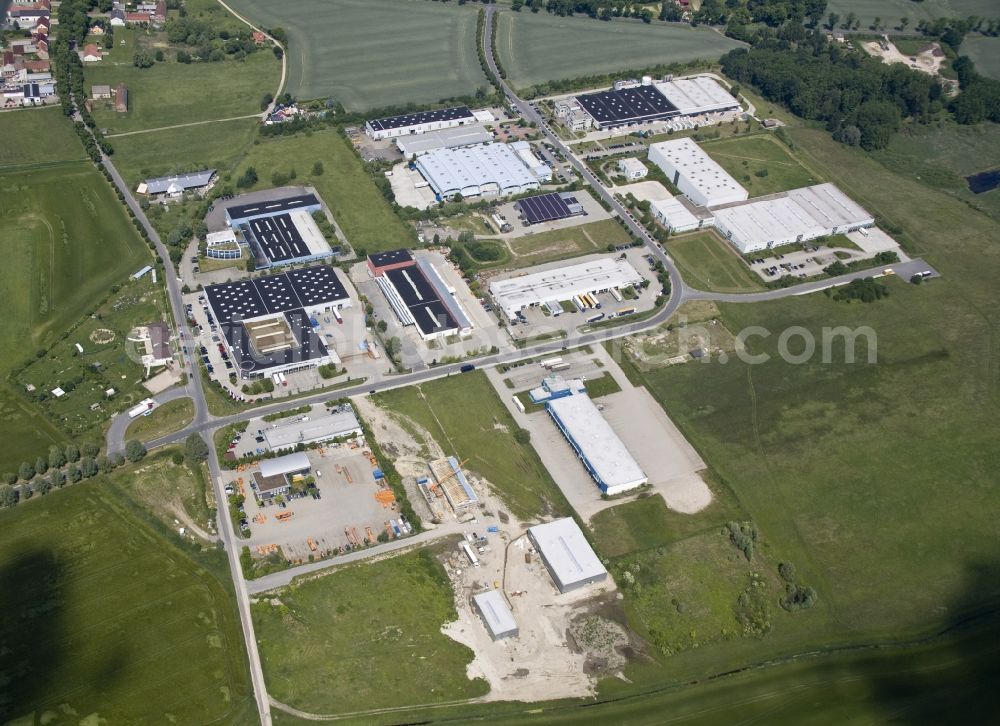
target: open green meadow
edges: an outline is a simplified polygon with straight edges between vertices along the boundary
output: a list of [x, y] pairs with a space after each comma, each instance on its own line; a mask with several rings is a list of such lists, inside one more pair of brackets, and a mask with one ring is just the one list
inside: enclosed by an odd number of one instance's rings
[[286, 90], [299, 99], [333, 98], [351, 112], [411, 103], [428, 104], [449, 97], [471, 95], [489, 84], [480, 67], [476, 48], [477, 8], [414, 0], [301, 0], [295, 3], [276, 3], [265, 0], [233, 0], [232, 8], [266, 27], [282, 27], [287, 31], [289, 75]]
[[60, 108], [39, 108], [0, 113], [0, 139], [5, 140], [0, 146], [0, 174], [13, 170], [12, 167], [41, 165], [47, 163], [85, 159], [86, 154], [71, 124], [63, 114]]
[[137, 439], [144, 442], [182, 429], [190, 423], [194, 416], [194, 407], [191, 398], [180, 398], [158, 406], [149, 416], [141, 416], [128, 426], [125, 439]]
[[[36, 351], [48, 348], [104, 295], [110, 287], [151, 260], [150, 256], [104, 178], [86, 161], [58, 164], [53, 161], [31, 171], [0, 171], [0, 244], [6, 263], [0, 270], [0, 293], [5, 301], [5, 317], [0, 329], [0, 371], [5, 376], [15, 366], [34, 358]], [[54, 427], [45, 421], [6, 384], [0, 389], [0, 404], [5, 412], [0, 428], [6, 444], [0, 448], [0, 469], [7, 470], [46, 451], [49, 445], [63, 439]], [[63, 124], [52, 125], [57, 154], [62, 144], [58, 130], [70, 122], [63, 119]], [[44, 392], [58, 384], [46, 380], [37, 382]], [[30, 112], [26, 115], [50, 120], [49, 112]]]
[[699, 289], [730, 293], [735, 292], [753, 292], [764, 288], [759, 279], [748, 267], [731, 246], [713, 231], [703, 231], [672, 238], [667, 243], [667, 249], [680, 270], [686, 282]]
[[657, 23], [648, 25], [636, 20], [615, 20], [602, 22], [581, 16], [561, 17], [547, 13], [502, 12], [497, 18], [496, 49], [499, 60], [512, 84], [519, 88], [560, 80], [694, 60], [715, 61], [725, 53], [741, 44], [707, 28]]
[[[894, 31], [903, 17], [910, 19], [906, 30], [912, 33], [919, 20], [933, 20], [940, 17], [957, 18], [966, 18], [972, 15], [985, 18], [1000, 18], [1000, 6], [993, 0], [922, 0], [918, 2], [911, 0], [829, 0], [826, 8], [827, 14], [831, 12], [839, 14], [841, 24], [850, 12], [854, 12], [860, 22], [859, 30], [867, 31], [876, 17], [880, 17], [886, 29], [890, 33]], [[826, 14], [821, 23], [826, 24]]]
[[615, 246], [629, 243], [631, 239], [627, 231], [617, 220], [610, 219], [509, 239], [508, 244], [515, 258], [510, 263], [518, 267], [531, 266], [596, 252], [605, 252], [609, 244]]
[[269, 693], [284, 703], [309, 712], [329, 714], [450, 701], [484, 695], [489, 688], [483, 680], [468, 680], [465, 666], [473, 659], [472, 651], [441, 633], [440, 626], [457, 618], [447, 575], [435, 556], [437, 550], [424, 549], [376, 562], [344, 568], [282, 589], [271, 600], [261, 599], [252, 607]]
[[568, 512], [567, 504], [530, 444], [518, 444], [512, 435], [517, 425], [482, 372], [474, 372], [455, 377], [447, 377], [416, 386], [382, 392], [372, 397], [375, 402], [386, 410], [408, 417], [428, 431], [448, 455], [455, 455], [470, 470], [487, 479], [515, 516], [527, 520], [543, 515], [553, 515]]
[[770, 134], [756, 135], [730, 138], [705, 142], [702, 147], [707, 153], [748, 190], [750, 197], [757, 197], [819, 183], [823, 181], [805, 169], [780, 141]]
[[88, 65], [84, 72], [87, 91], [93, 83], [115, 85], [123, 81], [128, 87], [128, 113], [116, 113], [112, 101], [93, 101], [93, 116], [99, 127], [106, 128], [109, 135], [215, 119], [224, 119], [260, 113], [260, 97], [276, 90], [280, 74], [280, 62], [269, 52], [259, 51], [241, 60], [184, 64], [169, 59], [150, 68], [137, 68], [130, 61], [115, 66], [110, 60]]
[[961, 46], [960, 55], [966, 55], [973, 60], [977, 71], [983, 75], [1000, 81], [1000, 38], [975, 35], [966, 37]]
[[256, 718], [240, 629], [223, 555], [213, 550], [198, 552], [194, 546], [182, 546], [176, 535], [153, 518], [124, 492], [135, 484], [136, 471], [130, 468], [89, 483], [76, 485], [0, 513], [0, 604], [4, 613], [0, 638], [0, 721], [23, 719], [28, 723], [138, 723], [153, 716], [178, 723], [247, 723]]

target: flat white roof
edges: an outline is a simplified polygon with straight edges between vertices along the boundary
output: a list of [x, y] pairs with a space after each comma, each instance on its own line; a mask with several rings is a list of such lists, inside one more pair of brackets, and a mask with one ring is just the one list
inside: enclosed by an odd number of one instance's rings
[[650, 202], [652, 209], [666, 219], [667, 225], [670, 229], [677, 228], [683, 229], [692, 226], [697, 227], [700, 219], [696, 216], [676, 198], [671, 198], [666, 200], [655, 200]]
[[327, 255], [331, 254], [331, 249], [322, 232], [319, 228], [311, 213], [303, 209], [289, 211], [290, 218], [303, 241], [306, 245], [311, 255]]
[[473, 596], [473, 599], [489, 629], [494, 637], [501, 637], [517, 630], [518, 626], [509, 607], [502, 594], [497, 590], [490, 590]]
[[227, 228], [225, 230], [213, 232], [209, 232], [206, 237], [206, 245], [209, 247], [217, 246], [223, 244], [236, 242], [236, 236], [232, 229]]
[[259, 466], [260, 473], [262, 477], [269, 477], [306, 470], [311, 467], [308, 457], [305, 452], [297, 452], [272, 459], [267, 459], [260, 461]]
[[328, 415], [280, 424], [276, 427], [264, 429], [263, 434], [269, 447], [275, 449], [316, 441], [327, 440], [348, 435], [360, 430], [360, 424], [353, 411], [346, 410]]
[[627, 157], [619, 161], [619, 167], [626, 171], [626, 172], [637, 171], [644, 173], [648, 172], [647, 168], [643, 162], [637, 158], [633, 157]]
[[474, 193], [479, 193], [478, 188], [493, 186], [499, 191], [510, 190], [519, 190], [525, 187], [537, 187], [538, 182], [513, 149], [501, 142], [484, 145], [451, 149], [435, 149], [416, 159], [416, 166], [437, 193], [443, 196], [451, 196], [465, 189], [474, 189]]
[[573, 442], [603, 486], [614, 491], [641, 485], [648, 480], [647, 476], [587, 394], [576, 394], [548, 400], [547, 404], [568, 436]]
[[569, 300], [576, 295], [593, 291], [637, 284], [642, 280], [641, 275], [625, 260], [605, 258], [595, 260], [491, 282], [489, 288], [491, 294], [508, 316], [512, 317], [524, 307], [543, 304], [549, 301]]
[[739, 101], [714, 79], [706, 77], [697, 77], [689, 79], [682, 79], [654, 84], [655, 88], [674, 106], [684, 115], [693, 115], [701, 113], [726, 110], [739, 107]]
[[681, 178], [708, 200], [708, 206], [712, 205], [712, 199], [732, 201], [731, 195], [740, 193], [745, 200], [748, 193], [739, 183], [690, 138], [682, 138], [657, 143], [650, 145], [650, 159], [657, 161], [657, 155], [662, 156], [679, 174]]
[[423, 134], [397, 137], [396, 144], [400, 151], [407, 156], [426, 153], [441, 148], [453, 148], [486, 143], [493, 139], [493, 135], [479, 123], [427, 132]]
[[589, 544], [575, 521], [571, 518], [565, 518], [528, 528], [532, 538], [550, 568], [555, 574], [558, 581], [565, 586], [607, 574], [606, 570]]
[[761, 248], [774, 241], [794, 240], [799, 237], [810, 239], [833, 233], [833, 229], [869, 224], [875, 221], [871, 215], [832, 184], [827, 183], [794, 190], [782, 194], [715, 209], [714, 213], [719, 227], [727, 233], [734, 244], [743, 251]]

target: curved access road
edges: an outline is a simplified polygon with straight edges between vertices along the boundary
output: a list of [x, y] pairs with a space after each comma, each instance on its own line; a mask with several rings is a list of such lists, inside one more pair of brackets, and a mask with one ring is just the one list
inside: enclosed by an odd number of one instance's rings
[[[106, 434], [106, 446], [108, 454], [124, 452], [124, 444], [128, 428], [136, 419], [130, 418], [127, 412], [122, 412], [113, 418], [111, 425]], [[157, 406], [177, 399], [192, 398], [187, 387], [176, 386], [165, 390], [151, 397]]]

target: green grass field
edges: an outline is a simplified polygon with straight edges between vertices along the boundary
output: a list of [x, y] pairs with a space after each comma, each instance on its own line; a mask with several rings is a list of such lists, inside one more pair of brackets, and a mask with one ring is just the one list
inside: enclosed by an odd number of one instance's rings
[[262, 600], [252, 607], [269, 692], [278, 700], [309, 712], [329, 714], [457, 700], [486, 694], [486, 682], [468, 680], [465, 665], [473, 659], [472, 651], [439, 632], [442, 625], [456, 618], [450, 584], [434, 550], [425, 549], [377, 562], [341, 569], [279, 591], [275, 600]]
[[276, 91], [280, 73], [280, 62], [269, 52], [261, 51], [252, 54], [242, 61], [229, 60], [212, 63], [183, 64], [168, 60], [145, 69], [136, 68], [130, 60], [117, 66], [108, 60], [88, 66], [85, 71], [86, 88], [96, 83], [115, 85], [123, 81], [129, 89], [129, 112], [122, 114], [116, 113], [110, 101], [94, 101], [93, 115], [99, 127], [107, 129], [109, 135], [214, 119], [223, 119], [259, 113], [261, 95]]
[[[859, 30], [867, 31], [876, 17], [880, 17], [887, 31], [892, 33], [903, 16], [909, 18], [908, 32], [912, 32], [919, 20], [932, 20], [939, 17], [965, 18], [971, 15], [987, 18], [1000, 17], [1000, 7], [992, 0], [923, 0], [916, 2], [909, 0], [829, 0], [826, 9], [827, 13], [833, 12], [839, 14], [841, 24], [849, 13], [853, 11], [861, 22]], [[826, 25], [826, 14], [821, 22]]]
[[666, 247], [682, 273], [686, 282], [699, 289], [730, 293], [735, 292], [750, 292], [763, 289], [763, 285], [728, 243], [723, 240], [713, 231], [704, 231], [669, 239]]
[[475, 7], [413, 0], [301, 0], [292, 4], [269, 2], [265, 0], [234, 0], [232, 8], [267, 27], [284, 27], [289, 37], [289, 76], [286, 90], [301, 99], [332, 97], [353, 112], [411, 103], [428, 104], [443, 98], [472, 94], [489, 84], [478, 63], [476, 44], [477, 13]]
[[1000, 81], [1000, 38], [974, 35], [966, 38], [960, 48], [960, 54], [969, 56], [973, 61], [978, 72], [986, 76]]
[[443, 449], [445, 454], [457, 456], [466, 468], [486, 478], [515, 515], [523, 519], [530, 519], [540, 515], [566, 513], [569, 508], [531, 445], [517, 444], [512, 437], [516, 424], [483, 373], [477, 372], [455, 378], [444, 378], [414, 387], [403, 388], [377, 394], [373, 399], [381, 407], [408, 417], [427, 430]]
[[[817, 178], [801, 165], [780, 141], [769, 134], [730, 138], [706, 142], [703, 146], [704, 150], [742, 185], [748, 190], [750, 197], [757, 197], [819, 183], [824, 180]], [[757, 172], [766, 172], [766, 176], [758, 176]]]
[[2, 625], [3, 656], [0, 660], [0, 720], [26, 719], [26, 723], [137, 723], [154, 718], [183, 723], [248, 723], [256, 718], [238, 618], [223, 554], [212, 550], [202, 553], [180, 546], [178, 538], [124, 494], [124, 486], [135, 486], [136, 471], [129, 469], [0, 512], [0, 604], [5, 615]]
[[148, 416], [142, 416], [129, 425], [126, 434], [126, 440], [137, 439], [144, 442], [182, 429], [193, 420], [194, 410], [192, 399], [183, 398], [167, 402], [159, 406]]
[[552, 81], [648, 67], [654, 65], [703, 59], [714, 61], [733, 48], [740, 47], [739, 43], [709, 29], [655, 23], [648, 25], [633, 20], [601, 22], [581, 16], [567, 17], [523, 11], [517, 13], [504, 11], [497, 19], [496, 49], [498, 57], [514, 87], [526, 87]]
[[[150, 256], [106, 182], [89, 162], [51, 163], [31, 171], [0, 171], [0, 244], [6, 263], [0, 270], [0, 293], [6, 301], [4, 321], [0, 328], [0, 370], [5, 375], [14, 366], [34, 356], [35, 351], [49, 346], [107, 293], [108, 288], [148, 262]], [[0, 450], [0, 470], [15, 468], [23, 459], [33, 459], [62, 437], [52, 425], [41, 422], [28, 405], [19, 399], [12, 389], [0, 389], [0, 405], [11, 415], [3, 417], [0, 428], [6, 443]], [[62, 144], [57, 125], [52, 128], [58, 154]], [[50, 121], [47, 111], [26, 114]]]
[[70, 123], [58, 108], [39, 108], [0, 113], [0, 137], [6, 141], [0, 146], [0, 174], [12, 170], [8, 167], [27, 165], [32, 166], [87, 158], [83, 148]]
[[545, 232], [527, 235], [509, 240], [509, 246], [516, 257], [507, 263], [519, 267], [531, 266], [596, 252], [604, 252], [609, 244], [615, 246], [629, 243], [631, 239], [624, 227], [617, 220], [609, 219], [596, 222]]

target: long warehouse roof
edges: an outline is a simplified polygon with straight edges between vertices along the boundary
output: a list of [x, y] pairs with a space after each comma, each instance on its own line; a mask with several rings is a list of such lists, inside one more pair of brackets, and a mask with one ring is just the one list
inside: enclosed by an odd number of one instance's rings
[[563, 518], [551, 522], [530, 527], [529, 531], [533, 540], [551, 569], [563, 585], [568, 585], [604, 575], [608, 572], [587, 541], [580, 528], [572, 518]]
[[273, 449], [296, 445], [301, 442], [305, 443], [342, 436], [360, 430], [360, 423], [352, 410], [345, 410], [331, 414], [307, 420], [295, 421], [262, 430], [268, 446]]
[[513, 149], [503, 143], [493, 143], [486, 145], [452, 149], [437, 149], [419, 157], [416, 162], [418, 168], [437, 193], [447, 195], [473, 187], [479, 187], [496, 184], [500, 190], [517, 189], [538, 184], [537, 178], [533, 175]]
[[705, 77], [688, 78], [654, 84], [656, 89], [683, 115], [691, 115], [708, 112], [739, 108], [739, 102], [715, 80]]
[[556, 301], [569, 300], [575, 295], [596, 290], [627, 286], [640, 282], [643, 278], [628, 262], [605, 257], [599, 259], [498, 281], [490, 282], [490, 292], [496, 301], [509, 315], [527, 306], [542, 304], [550, 300]]
[[713, 206], [713, 200], [731, 202], [734, 195], [741, 195], [744, 200], [747, 196], [747, 190], [719, 164], [689, 137], [650, 144], [649, 158], [659, 165], [659, 156], [665, 158], [679, 176], [708, 200], [708, 206]]
[[441, 148], [452, 148], [486, 143], [492, 141], [493, 135], [483, 125], [476, 123], [438, 130], [429, 131], [423, 134], [402, 136], [396, 138], [396, 144], [400, 151], [407, 156], [423, 154]]

